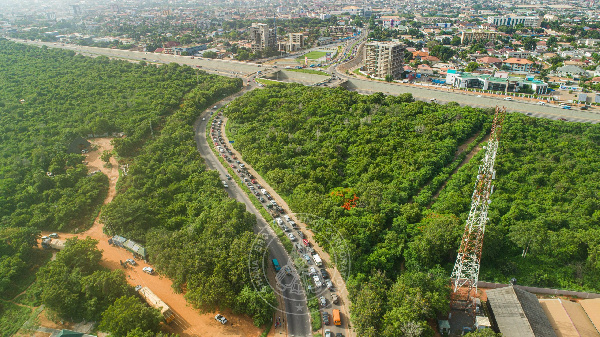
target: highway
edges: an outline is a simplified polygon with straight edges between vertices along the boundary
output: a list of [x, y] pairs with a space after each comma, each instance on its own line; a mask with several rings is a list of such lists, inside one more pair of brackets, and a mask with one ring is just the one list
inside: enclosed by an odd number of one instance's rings
[[[334, 68], [333, 73], [341, 78], [349, 81], [348, 89], [356, 91], [362, 94], [370, 94], [376, 92], [395, 95], [406, 93], [411, 93], [417, 100], [429, 101], [434, 97], [438, 103], [455, 102], [461, 105], [485, 108], [494, 108], [498, 106], [505, 106], [509, 112], [521, 112], [535, 117], [553, 119], [563, 118], [570, 121], [596, 123], [600, 122], [600, 109], [594, 108], [585, 112], [575, 108], [570, 110], [562, 109], [554, 105], [537, 105], [533, 102], [521, 100], [505, 101], [500, 97], [490, 97], [483, 95], [479, 97], [475, 94], [457, 90], [453, 92], [434, 86], [419, 86], [362, 79], [350, 77]], [[179, 56], [113, 49], [80, 46], [57, 43], [17, 40], [11, 39], [15, 42], [73, 50], [84, 55], [102, 55], [110, 57], [141, 61], [145, 58], [145, 62], [166, 63], [174, 62], [184, 64], [204, 70], [210, 73], [231, 77], [246, 77], [258, 71], [274, 70], [259, 64], [225, 60], [192, 58], [187, 56]]]
[[[245, 204], [247, 211], [255, 215], [257, 220], [256, 233], [260, 233], [265, 238], [269, 251], [268, 261], [274, 258], [278, 260], [282, 268], [289, 266], [293, 269], [292, 274], [277, 281], [272, 286], [275, 292], [279, 294], [285, 302], [285, 313], [277, 313], [278, 316], [284, 316], [284, 323], [289, 336], [307, 337], [312, 336], [310, 320], [304, 289], [298, 277], [294, 277], [298, 274], [285, 249], [270, 226], [251, 202], [247, 195], [238, 185], [239, 178], [235, 175], [231, 181], [224, 178], [228, 173], [211, 149], [206, 136], [206, 130], [207, 124], [210, 120], [210, 108], [198, 118], [194, 126], [197, 148], [209, 169], [218, 171], [222, 179], [227, 182], [229, 186], [226, 190], [229, 196]], [[219, 109], [246, 92], [255, 89], [255, 84], [251, 83], [251, 87], [246, 87], [242, 92], [228, 97], [216, 104]], [[266, 273], [267, 266], [262, 266], [260, 272]], [[274, 331], [278, 332], [283, 328], [278, 328]]]

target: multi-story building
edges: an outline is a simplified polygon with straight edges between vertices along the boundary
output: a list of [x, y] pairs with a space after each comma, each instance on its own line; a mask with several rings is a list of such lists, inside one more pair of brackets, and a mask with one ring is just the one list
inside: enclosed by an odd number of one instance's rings
[[466, 44], [473, 41], [489, 41], [494, 42], [499, 34], [499, 32], [480, 30], [473, 30], [469, 31], [461, 31], [461, 44]]
[[507, 16], [489, 16], [487, 22], [491, 24], [498, 26], [515, 26], [521, 23], [525, 27], [540, 27], [542, 19], [541, 17], [533, 16], [515, 16], [509, 15]]
[[287, 51], [294, 51], [302, 49], [304, 46], [305, 36], [301, 33], [290, 33], [288, 39], [288, 46]]
[[531, 71], [532, 68], [533, 62], [527, 59], [515, 58], [510, 58], [508, 59], [503, 61], [503, 65], [510, 67], [510, 70], [515, 71], [519, 71], [526, 72]]
[[386, 42], [370, 42], [365, 45], [365, 72], [369, 75], [376, 78], [384, 78], [388, 75], [390, 75], [395, 79], [399, 79], [403, 71], [403, 64], [405, 48], [403, 44]]
[[276, 50], [277, 46], [277, 38], [275, 29], [270, 29], [267, 24], [259, 23], [252, 23], [252, 26], [249, 28], [251, 44], [251, 48], [253, 52], [261, 50], [270, 49]]

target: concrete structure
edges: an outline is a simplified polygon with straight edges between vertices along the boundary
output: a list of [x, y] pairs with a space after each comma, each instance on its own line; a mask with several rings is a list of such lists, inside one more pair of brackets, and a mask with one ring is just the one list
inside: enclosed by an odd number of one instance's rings
[[579, 302], [591, 321], [595, 325], [596, 330], [600, 332], [600, 298], [593, 299], [584, 299]]
[[499, 32], [480, 30], [473, 30], [469, 31], [461, 31], [461, 44], [466, 44], [475, 41], [495, 41], [499, 34]]
[[487, 22], [491, 24], [498, 26], [515, 26], [521, 23], [525, 27], [540, 27], [542, 19], [541, 17], [533, 16], [517, 16], [509, 15], [507, 16], [489, 16]]
[[533, 294], [521, 289], [517, 286], [510, 286], [505, 288], [495, 289], [487, 291], [488, 305], [492, 326], [496, 331], [501, 333], [505, 337], [557, 337], [536, 296]]
[[554, 330], [558, 337], [565, 337], [569, 336], [577, 337], [581, 336], [590, 337], [600, 337], [600, 336], [590, 319], [584, 310], [581, 304], [561, 299], [540, 299], [539, 301]]
[[187, 47], [174, 47], [170, 48], [171, 52], [167, 54], [179, 55], [186, 54], [190, 56], [192, 56], [196, 54], [201, 51], [203, 51], [207, 49], [207, 45], [197, 45], [199, 46]]
[[299, 50], [303, 48], [304, 46], [305, 36], [301, 33], [290, 33], [288, 36], [288, 41], [285, 48], [286, 52], [291, 52]]
[[257, 51], [261, 51], [266, 49], [270, 49], [275, 50], [277, 47], [277, 38], [275, 29], [270, 29], [267, 24], [259, 23], [252, 23], [252, 25], [249, 29], [250, 38], [251, 44], [251, 48], [253, 52]]
[[395, 79], [399, 79], [403, 71], [403, 65], [405, 46], [399, 43], [370, 42], [370, 43], [365, 44], [365, 72], [371, 76], [377, 78], [384, 78], [388, 75], [390, 75]]

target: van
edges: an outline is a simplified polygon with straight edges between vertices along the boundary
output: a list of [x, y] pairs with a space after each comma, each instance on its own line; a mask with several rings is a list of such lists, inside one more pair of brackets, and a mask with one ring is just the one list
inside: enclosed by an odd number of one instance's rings
[[340, 311], [338, 309], [334, 309], [332, 312], [333, 321], [334, 325], [339, 326], [341, 326], [341, 322]]
[[276, 272], [280, 270], [281, 268], [277, 260], [278, 259], [272, 259], [272, 261], [274, 268]]

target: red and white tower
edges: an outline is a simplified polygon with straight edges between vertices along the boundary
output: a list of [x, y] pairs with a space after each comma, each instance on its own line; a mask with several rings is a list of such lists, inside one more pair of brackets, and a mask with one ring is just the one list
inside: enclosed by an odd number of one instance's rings
[[488, 220], [488, 208], [491, 201], [490, 197], [493, 192], [492, 181], [495, 177], [494, 165], [498, 147], [498, 143], [506, 110], [496, 107], [495, 115], [488, 144], [484, 147], [485, 153], [478, 171], [477, 179], [472, 197], [472, 202], [457, 257], [452, 274], [453, 290], [451, 296], [451, 305], [453, 309], [474, 309], [472, 298], [477, 292], [477, 286], [485, 227]]

